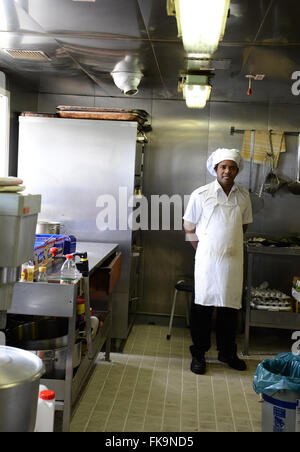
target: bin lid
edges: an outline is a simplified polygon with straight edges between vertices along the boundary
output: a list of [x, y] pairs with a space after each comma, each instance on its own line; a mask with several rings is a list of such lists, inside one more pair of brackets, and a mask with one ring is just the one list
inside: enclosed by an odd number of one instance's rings
[[41, 377], [44, 372], [44, 366], [42, 360], [37, 356], [30, 352], [18, 348], [6, 346], [0, 346], [0, 390], [34, 380]]

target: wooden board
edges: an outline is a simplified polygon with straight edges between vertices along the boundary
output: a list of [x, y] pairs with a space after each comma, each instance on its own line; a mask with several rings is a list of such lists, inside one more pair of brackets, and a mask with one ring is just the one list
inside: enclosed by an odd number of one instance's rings
[[63, 118], [84, 119], [112, 120], [133, 121], [141, 122], [141, 120], [136, 114], [128, 113], [120, 113], [98, 112], [91, 112], [69, 111], [59, 111], [58, 116]]
[[56, 106], [57, 116], [67, 118], [92, 119], [113, 120], [136, 121], [142, 124], [146, 121], [149, 115], [145, 110], [131, 110], [112, 108], [90, 107], [66, 106]]
[[40, 113], [25, 111], [26, 112], [21, 112], [20, 115], [21, 116], [40, 117], [57, 117], [57, 114], [55, 113]]

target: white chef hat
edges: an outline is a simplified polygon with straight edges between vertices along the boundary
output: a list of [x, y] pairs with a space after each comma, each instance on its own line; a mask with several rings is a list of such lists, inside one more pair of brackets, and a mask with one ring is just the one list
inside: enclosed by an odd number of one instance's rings
[[239, 169], [239, 171], [241, 171], [243, 167], [243, 160], [241, 156], [241, 152], [240, 151], [236, 149], [219, 148], [211, 154], [207, 161], [207, 168], [211, 175], [216, 176], [216, 173], [214, 169], [216, 165], [222, 161], [226, 160], [230, 160], [235, 161]]

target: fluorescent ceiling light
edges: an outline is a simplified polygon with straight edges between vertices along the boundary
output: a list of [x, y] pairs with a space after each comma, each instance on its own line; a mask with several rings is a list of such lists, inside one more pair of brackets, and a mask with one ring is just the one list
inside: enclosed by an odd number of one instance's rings
[[209, 58], [217, 49], [219, 41], [224, 35], [230, 0], [175, 0], [176, 16], [180, 18], [180, 29], [177, 31], [182, 34], [183, 45], [189, 57], [196, 58]]
[[210, 94], [211, 90], [211, 86], [209, 85], [185, 85], [183, 88], [183, 94], [186, 101], [186, 105], [190, 108], [204, 108], [208, 99], [209, 99]]
[[208, 77], [199, 75], [186, 75], [186, 77], [182, 87], [183, 91], [183, 96], [186, 101], [186, 105], [190, 108], [204, 108], [208, 99], [209, 99], [211, 91], [211, 86], [208, 82]]

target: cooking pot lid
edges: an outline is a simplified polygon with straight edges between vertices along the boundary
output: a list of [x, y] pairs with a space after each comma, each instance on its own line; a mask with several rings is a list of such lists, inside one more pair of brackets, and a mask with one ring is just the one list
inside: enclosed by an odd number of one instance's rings
[[0, 346], [0, 389], [9, 386], [23, 383], [27, 381], [31, 381], [36, 378], [42, 375], [44, 368], [42, 360], [32, 353], [21, 349], [5, 346]]

